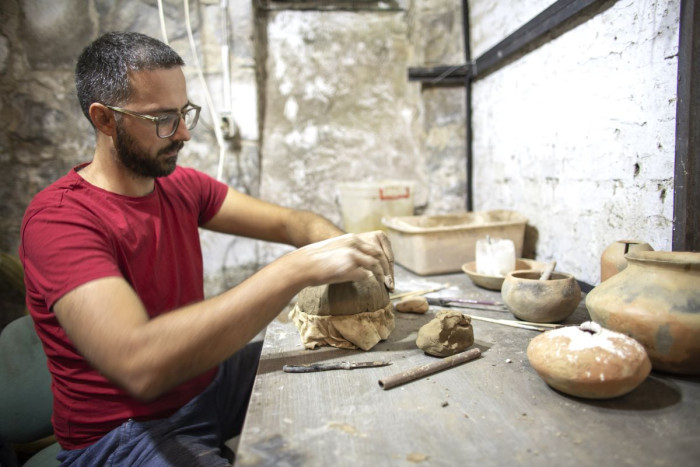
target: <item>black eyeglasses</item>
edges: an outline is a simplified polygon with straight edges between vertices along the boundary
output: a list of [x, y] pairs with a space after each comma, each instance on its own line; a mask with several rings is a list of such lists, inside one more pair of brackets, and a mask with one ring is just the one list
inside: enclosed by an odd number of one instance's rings
[[132, 111], [118, 107], [105, 104], [105, 107], [117, 112], [154, 122], [156, 125], [156, 133], [159, 138], [168, 138], [174, 134], [177, 130], [181, 119], [184, 119], [187, 130], [194, 129], [198, 121], [201, 107], [190, 103], [186, 109], [175, 112], [164, 113], [158, 116], [149, 115]]

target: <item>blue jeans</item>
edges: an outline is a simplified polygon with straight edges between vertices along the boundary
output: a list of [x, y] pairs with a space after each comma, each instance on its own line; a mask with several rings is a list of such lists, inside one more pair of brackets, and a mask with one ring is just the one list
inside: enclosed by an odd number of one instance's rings
[[208, 388], [166, 419], [143, 421], [128, 420], [88, 447], [79, 450], [61, 451], [57, 458], [64, 466], [227, 466], [231, 464], [221, 449], [227, 440], [239, 434], [242, 428], [256, 372], [262, 346], [262, 341], [249, 344], [222, 364], [216, 377]]

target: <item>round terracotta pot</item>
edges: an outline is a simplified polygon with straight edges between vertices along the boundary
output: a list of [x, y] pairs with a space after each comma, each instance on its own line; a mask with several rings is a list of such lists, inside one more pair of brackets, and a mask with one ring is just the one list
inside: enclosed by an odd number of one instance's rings
[[569, 274], [553, 272], [548, 280], [538, 280], [542, 272], [522, 270], [509, 273], [503, 281], [501, 292], [503, 301], [513, 315], [522, 320], [541, 323], [552, 323], [562, 321], [572, 314], [580, 302], [581, 294], [580, 286], [573, 276]]
[[653, 251], [653, 248], [646, 242], [635, 240], [621, 240], [611, 244], [605, 248], [601, 256], [601, 276], [600, 281], [602, 282], [625, 269], [627, 266], [627, 262], [625, 255], [630, 252], [637, 251]]
[[634, 251], [626, 255], [629, 267], [594, 288], [586, 297], [586, 305], [592, 320], [611, 330], [627, 334], [641, 343], [646, 349], [654, 369], [681, 374], [700, 374], [700, 253], [655, 251]]

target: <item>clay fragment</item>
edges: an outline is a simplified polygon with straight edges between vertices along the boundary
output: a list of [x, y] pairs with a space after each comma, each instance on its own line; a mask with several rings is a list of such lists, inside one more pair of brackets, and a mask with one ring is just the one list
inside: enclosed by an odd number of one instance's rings
[[395, 310], [399, 312], [410, 313], [417, 313], [422, 314], [427, 312], [429, 308], [428, 302], [426, 298], [422, 296], [407, 296], [395, 304]]
[[420, 328], [416, 341], [416, 345], [430, 355], [441, 357], [447, 357], [464, 351], [474, 343], [473, 329], [471, 325], [471, 319], [458, 311], [450, 310], [442, 310], [437, 313], [435, 318]]

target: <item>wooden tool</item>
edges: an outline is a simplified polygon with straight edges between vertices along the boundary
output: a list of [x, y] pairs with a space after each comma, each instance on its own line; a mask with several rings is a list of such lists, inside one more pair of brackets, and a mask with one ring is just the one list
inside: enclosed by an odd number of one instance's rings
[[450, 368], [475, 359], [482, 355], [479, 348], [474, 348], [422, 366], [387, 377], [378, 381], [379, 386], [386, 390], [432, 374], [445, 369]]
[[556, 261], [551, 261], [551, 262], [547, 264], [543, 270], [539, 279], [540, 280], [548, 280], [556, 265]]

